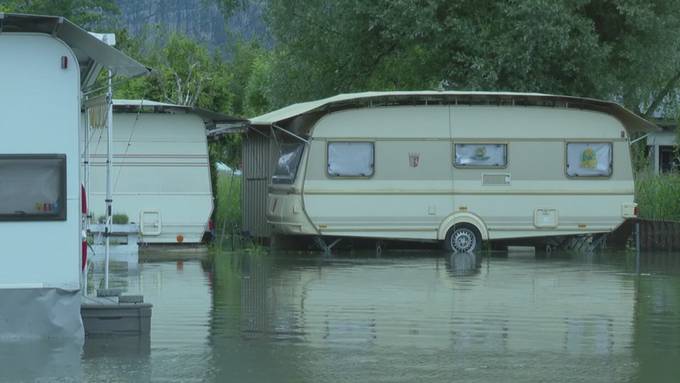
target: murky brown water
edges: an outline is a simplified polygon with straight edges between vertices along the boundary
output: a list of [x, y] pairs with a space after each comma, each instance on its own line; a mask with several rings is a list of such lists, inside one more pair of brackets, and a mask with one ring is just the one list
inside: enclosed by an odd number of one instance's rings
[[640, 276], [635, 271], [635, 258], [621, 254], [594, 255], [554, 255], [546, 259], [525, 253], [479, 258], [471, 256], [428, 253], [395, 254], [340, 256], [239, 254], [217, 256], [213, 264], [199, 261], [141, 264], [138, 272], [115, 274], [114, 283], [126, 285], [131, 292], [139, 292], [154, 304], [151, 339], [128, 338], [87, 340], [84, 348], [60, 344], [0, 345], [1, 377], [8, 381], [44, 381], [307, 382], [449, 382], [545, 381], [554, 382], [677, 382], [680, 376], [680, 255], [644, 254]]

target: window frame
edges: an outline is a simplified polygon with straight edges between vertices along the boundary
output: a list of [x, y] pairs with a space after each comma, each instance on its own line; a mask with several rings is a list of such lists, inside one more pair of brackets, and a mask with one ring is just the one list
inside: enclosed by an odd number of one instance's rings
[[63, 221], [67, 221], [67, 156], [64, 154], [0, 154], [0, 161], [5, 160], [58, 160], [61, 165], [59, 168], [59, 196], [57, 201], [61, 207], [60, 211], [56, 214], [4, 214], [0, 213], [0, 222], [38, 222]]
[[[300, 168], [302, 162], [304, 157], [307, 144], [303, 142], [296, 141], [294, 142], [283, 142], [278, 144], [279, 150], [276, 151], [279, 153], [273, 168], [273, 172], [270, 181], [272, 185], [292, 185], [296, 182]], [[280, 149], [283, 145], [300, 145], [301, 149], [300, 155], [294, 170], [293, 178], [290, 178], [290, 182], [282, 182], [279, 180], [288, 179], [275, 174], [278, 167], [278, 162], [281, 156], [282, 151]]]
[[[609, 179], [613, 176], [614, 172], [614, 141], [602, 141], [580, 140], [569, 140], [565, 141], [564, 150], [564, 167], [563, 167], [565, 176], [569, 179], [578, 180]], [[571, 144], [608, 144], [610, 148], [610, 158], [609, 175], [569, 175], [569, 158], [568, 145]]]
[[[457, 141], [453, 141], [453, 154], [452, 163], [455, 168], [460, 169], [507, 169], [509, 165], [509, 148], [510, 146], [508, 142], [501, 142], [495, 141], [491, 142], [477, 141], [467, 141], [463, 142]], [[457, 145], [500, 145], [505, 147], [504, 154], [504, 165], [467, 165], [457, 164], [456, 157], [457, 149]]]
[[[326, 142], [326, 161], [325, 172], [327, 177], [333, 179], [369, 179], [374, 177], [376, 172], [376, 141], [366, 140], [332, 140]], [[329, 160], [330, 150], [330, 145], [337, 143], [343, 144], [350, 143], [361, 143], [370, 144], [372, 149], [371, 167], [372, 171], [370, 175], [336, 175], [330, 174], [329, 169], [330, 164]]]

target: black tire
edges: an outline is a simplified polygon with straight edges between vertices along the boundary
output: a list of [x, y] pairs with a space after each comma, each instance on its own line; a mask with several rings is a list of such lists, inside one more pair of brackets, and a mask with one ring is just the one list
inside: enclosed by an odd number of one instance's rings
[[481, 248], [482, 240], [479, 230], [473, 225], [465, 223], [455, 225], [448, 231], [444, 241], [444, 248], [448, 251], [462, 253], [473, 253]]

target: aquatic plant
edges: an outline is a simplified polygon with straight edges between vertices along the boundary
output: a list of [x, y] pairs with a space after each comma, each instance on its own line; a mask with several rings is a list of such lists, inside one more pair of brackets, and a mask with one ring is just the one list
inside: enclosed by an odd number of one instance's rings
[[650, 219], [680, 221], [680, 173], [672, 173], [655, 175], [648, 172], [642, 172], [637, 175], [635, 187], [636, 189], [636, 198], [640, 211], [640, 217]]

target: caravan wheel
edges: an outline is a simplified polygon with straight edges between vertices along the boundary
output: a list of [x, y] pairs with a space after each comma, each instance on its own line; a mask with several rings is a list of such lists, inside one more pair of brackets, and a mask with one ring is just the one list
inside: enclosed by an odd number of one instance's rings
[[461, 253], [471, 253], [477, 250], [481, 244], [481, 236], [475, 227], [469, 224], [458, 224], [451, 228], [448, 232], [444, 242], [446, 250]]

